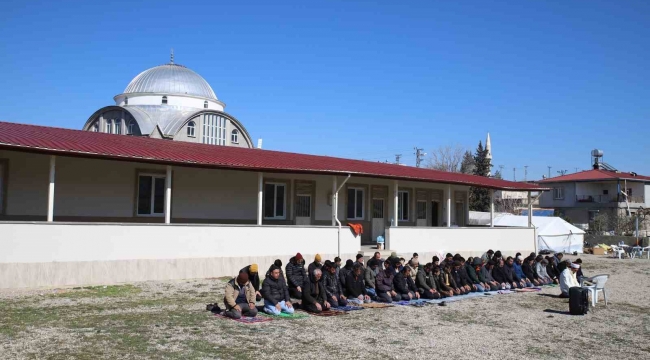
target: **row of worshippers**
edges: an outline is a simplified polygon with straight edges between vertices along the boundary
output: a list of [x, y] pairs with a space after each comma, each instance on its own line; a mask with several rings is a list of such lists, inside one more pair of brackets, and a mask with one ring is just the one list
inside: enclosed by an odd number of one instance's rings
[[290, 298], [300, 299], [302, 308], [313, 313], [336, 307], [373, 301], [386, 302], [424, 298], [433, 299], [463, 295], [469, 293], [529, 287], [560, 282], [567, 267], [560, 254], [551, 258], [531, 253], [525, 260], [519, 253], [514, 257], [503, 258], [500, 251], [490, 250], [480, 257], [465, 259], [459, 255], [448, 254], [441, 263], [436, 255], [429, 264], [419, 265], [419, 254], [415, 253], [408, 263], [394, 254], [386, 260], [381, 259], [380, 253], [376, 252], [365, 267], [362, 254], [357, 255], [356, 261], [348, 260], [342, 268], [340, 258], [324, 262], [318, 253], [305, 270], [305, 260], [299, 252], [285, 266], [286, 278], [282, 270], [282, 262], [278, 259], [271, 265], [261, 288], [257, 263], [243, 268], [237, 277], [227, 284], [225, 298], [226, 316], [237, 318], [244, 316], [254, 316], [258, 313], [254, 305], [257, 301], [264, 300], [264, 311], [270, 314], [293, 313], [294, 309]]

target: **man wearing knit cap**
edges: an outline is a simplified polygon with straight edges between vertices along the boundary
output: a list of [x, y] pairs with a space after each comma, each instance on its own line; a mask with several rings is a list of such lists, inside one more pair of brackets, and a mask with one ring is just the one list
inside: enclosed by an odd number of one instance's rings
[[285, 269], [286, 271], [287, 283], [290, 295], [294, 298], [301, 299], [302, 297], [302, 290], [306, 281], [308, 281], [307, 273], [304, 268], [304, 261], [303, 256], [299, 253], [297, 253], [296, 256], [292, 257], [287, 265]]
[[354, 263], [351, 259], [347, 259], [344, 267], [340, 269], [338, 278], [340, 282], [342, 287], [345, 288], [346, 284], [347, 275], [351, 272], [352, 272]]
[[260, 301], [262, 298], [260, 291], [260, 281], [258, 271], [259, 271], [258, 266], [257, 264], [252, 264], [248, 266], [247, 266], [240, 270], [240, 273], [243, 272], [247, 273], [249, 280], [253, 286], [256, 292], [256, 301]]
[[255, 304], [255, 290], [250, 282], [246, 272], [240, 272], [238, 276], [227, 283], [225, 290], [224, 303], [226, 307], [225, 316], [236, 319], [240, 319], [242, 316], [255, 317], [257, 314], [257, 310]]
[[561, 291], [560, 298], [569, 298], [569, 288], [574, 287], [580, 286], [576, 278], [576, 273], [580, 268], [580, 264], [573, 263], [563, 271], [560, 277], [560, 287]]
[[316, 254], [314, 260], [315, 261], [308, 265], [308, 274], [311, 275], [315, 269], [318, 269], [322, 270], [322, 259], [320, 254]]

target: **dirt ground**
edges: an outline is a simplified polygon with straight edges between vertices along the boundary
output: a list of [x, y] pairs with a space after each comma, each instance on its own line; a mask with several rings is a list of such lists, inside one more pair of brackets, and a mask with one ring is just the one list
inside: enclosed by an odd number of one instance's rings
[[248, 325], [216, 318], [205, 310], [205, 304], [216, 301], [222, 304], [225, 281], [221, 279], [136, 283], [131, 285], [67, 289], [0, 291], [0, 359], [297, 359], [323, 357], [358, 359], [367, 357], [393, 359], [435, 357], [508, 359], [537, 358], [631, 359], [650, 358], [650, 261], [646, 259], [622, 260], [583, 255], [585, 275], [608, 274], [609, 307], [602, 301], [586, 316], [567, 316], [568, 300], [556, 298], [560, 288], [548, 288], [539, 293], [521, 293], [472, 299], [451, 303], [447, 307], [431, 306], [422, 308], [400, 307], [354, 311], [343, 317], [312, 317]]

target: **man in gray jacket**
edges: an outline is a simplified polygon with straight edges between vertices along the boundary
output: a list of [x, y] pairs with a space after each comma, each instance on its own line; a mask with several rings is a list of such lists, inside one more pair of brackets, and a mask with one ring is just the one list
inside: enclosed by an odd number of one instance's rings
[[368, 262], [368, 266], [365, 268], [364, 277], [365, 286], [367, 294], [373, 301], [377, 299], [376, 284], [376, 278], [377, 270], [380, 264], [378, 262], [375, 258], [371, 258]]

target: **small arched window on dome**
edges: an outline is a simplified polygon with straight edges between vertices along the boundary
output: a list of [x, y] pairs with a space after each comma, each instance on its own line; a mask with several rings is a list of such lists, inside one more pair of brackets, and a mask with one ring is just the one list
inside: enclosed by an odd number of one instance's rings
[[208, 107], [208, 101], [204, 101], [204, 108], [207, 109]]
[[124, 104], [124, 105], [128, 105], [128, 97], [125, 97]]
[[126, 129], [127, 133], [127, 135], [133, 135], [134, 133], [134, 131], [135, 125], [133, 121], [129, 121]]
[[195, 122], [193, 121], [189, 121], [187, 125], [187, 136], [190, 137], [195, 137]]
[[168, 104], [167, 96], [163, 96], [162, 99], [162, 104]]
[[236, 144], [240, 143], [238, 141], [239, 131], [237, 129], [233, 129], [231, 133], [231, 143]]

